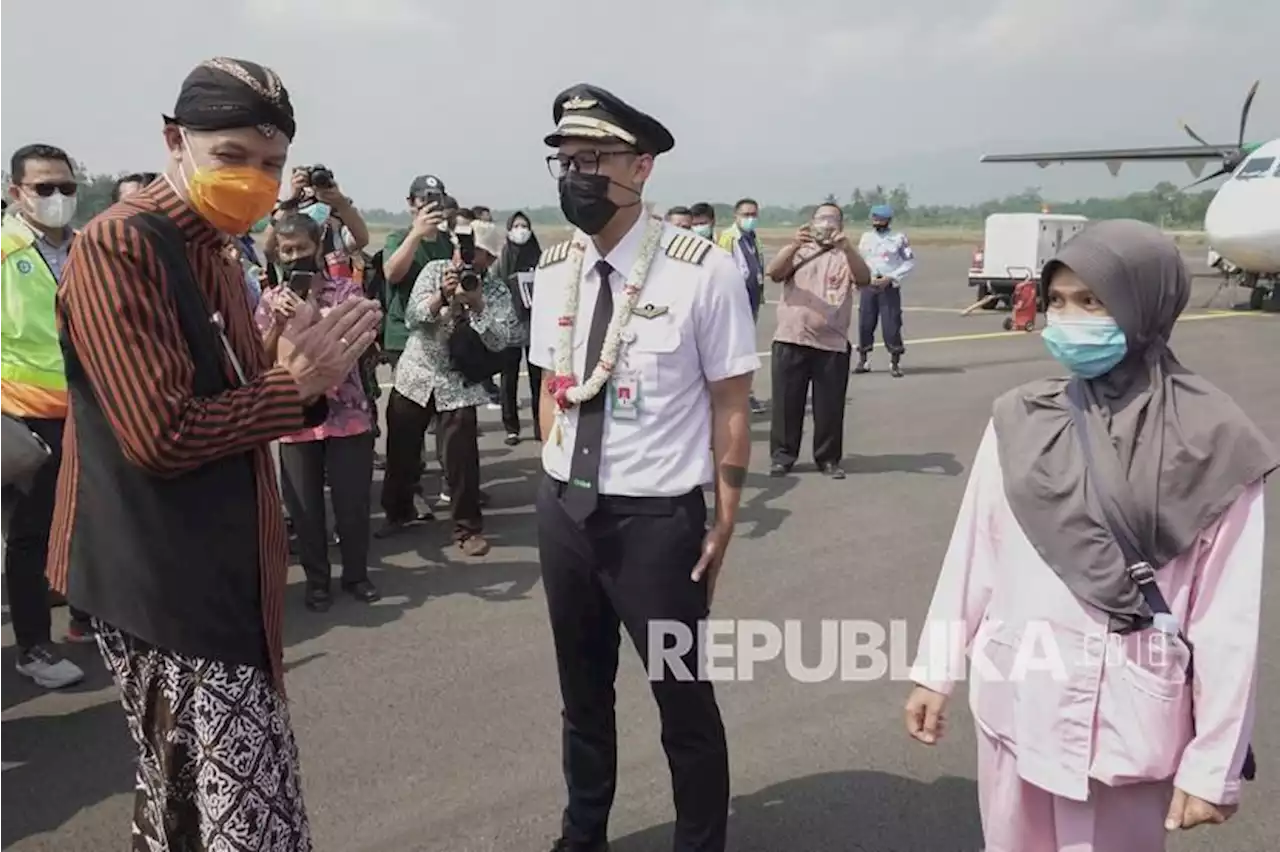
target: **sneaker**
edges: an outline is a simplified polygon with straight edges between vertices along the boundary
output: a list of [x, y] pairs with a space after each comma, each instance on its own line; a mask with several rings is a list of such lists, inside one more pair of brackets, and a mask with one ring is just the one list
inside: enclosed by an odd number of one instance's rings
[[46, 645], [39, 645], [19, 653], [16, 668], [19, 673], [32, 679], [36, 684], [47, 689], [57, 689], [77, 683], [84, 678], [84, 672], [75, 664], [59, 655]]
[[492, 411], [500, 411], [501, 407], [500, 403], [496, 402], [489, 402], [486, 406], [487, 410]]
[[856, 364], [852, 372], [855, 374], [867, 374], [871, 369], [867, 359], [862, 358]]
[[471, 535], [458, 541], [458, 546], [464, 555], [470, 557], [480, 557], [488, 554], [491, 548], [486, 539], [479, 535]]
[[898, 362], [895, 361], [891, 363], [890, 373], [893, 378], [902, 378], [904, 374]]
[[783, 477], [790, 473], [792, 466], [793, 465], [776, 462], [770, 466], [769, 476], [775, 478]]
[[749, 406], [751, 414], [762, 414], [766, 412], [766, 406], [752, 394], [749, 398]]
[[508, 433], [503, 442], [508, 446], [517, 446], [520, 442], [520, 437], [518, 433]]
[[845, 471], [838, 465], [833, 463], [829, 463], [822, 466], [821, 470], [824, 475], [832, 479], [838, 480], [842, 480], [846, 478]]
[[66, 642], [77, 644], [87, 644], [96, 642], [96, 632], [91, 622], [72, 619], [68, 627], [66, 638]]

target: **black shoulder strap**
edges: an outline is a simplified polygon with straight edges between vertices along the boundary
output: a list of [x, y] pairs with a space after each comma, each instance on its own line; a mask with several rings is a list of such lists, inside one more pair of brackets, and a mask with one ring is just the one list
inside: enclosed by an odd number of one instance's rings
[[798, 271], [809, 264], [833, 250], [835, 246], [824, 246], [817, 252], [802, 260], [794, 265], [787, 277], [787, 282], [791, 282]]
[[186, 239], [170, 218], [161, 213], [147, 212], [138, 215], [134, 221], [153, 236], [151, 243], [164, 270], [168, 296], [175, 306], [180, 327], [189, 349], [194, 369], [193, 392], [198, 397], [214, 396], [232, 387], [223, 369], [220, 345], [216, 328], [184, 250]]
[[[1142, 557], [1127, 526], [1116, 519], [1108, 509], [1111, 501], [1105, 499], [1099, 500], [1105, 520], [1124, 557], [1128, 572], [1137, 585], [1151, 611], [1157, 614], [1171, 614], [1170, 608], [1155, 580], [1155, 570], [1149, 561]], [[1085, 399], [1083, 387], [1079, 381], [1073, 378], [1067, 388], [1068, 407], [1086, 463], [1096, 486], [1103, 480], [1095, 473], [1099, 462], [1092, 449], [1091, 435], [1085, 413]], [[1243, 779], [1252, 781], [1256, 776], [1256, 759], [1251, 744], [1247, 749], [1241, 772]], [[1192, 666], [1194, 666], [1194, 648], [1180, 630], [1179, 637], [1192, 653]], [[1117, 499], [1127, 499], [1132, 495], [1120, 495]], [[1189, 678], [1194, 668], [1188, 667]], [[1105, 463], [1112, 463], [1109, 457]]]
[[[1168, 615], [1171, 611], [1155, 580], [1155, 567], [1144, 557], [1133, 533], [1111, 508], [1116, 501], [1129, 499], [1130, 495], [1103, 494], [1098, 501], [1106, 523], [1124, 558], [1127, 571], [1138, 586], [1146, 602], [1153, 613]], [[1087, 468], [1092, 475], [1095, 488], [1100, 488], [1107, 480], [1098, 472], [1101, 464], [1119, 464], [1119, 458], [1100, 460], [1094, 454], [1088, 419], [1085, 413], [1086, 405], [1083, 388], [1078, 380], [1072, 378], [1067, 388], [1068, 407]]]

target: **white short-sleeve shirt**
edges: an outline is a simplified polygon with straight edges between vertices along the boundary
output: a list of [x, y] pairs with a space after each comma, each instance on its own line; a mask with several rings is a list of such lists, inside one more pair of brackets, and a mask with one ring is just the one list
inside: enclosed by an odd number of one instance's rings
[[[638, 416], [630, 420], [613, 416], [611, 387], [606, 386], [606, 417], [598, 486], [600, 494], [623, 496], [677, 496], [713, 482], [711, 398], [708, 383], [754, 372], [761, 364], [756, 352], [755, 329], [742, 275], [729, 252], [668, 224], [627, 327], [630, 344], [624, 344], [618, 370], [639, 380]], [[545, 250], [534, 279], [529, 362], [554, 373], [572, 261], [566, 243]], [[601, 256], [590, 238], [576, 231], [571, 241], [585, 246], [573, 343], [572, 370], [581, 382], [586, 369], [586, 345], [600, 285], [595, 267]], [[561, 433], [544, 436], [543, 466], [551, 477], [568, 482], [576, 432], [578, 410], [572, 408], [557, 418]], [[609, 276], [615, 305], [621, 302], [626, 281], [637, 259], [648, 217], [643, 215], [606, 258], [615, 271]]]

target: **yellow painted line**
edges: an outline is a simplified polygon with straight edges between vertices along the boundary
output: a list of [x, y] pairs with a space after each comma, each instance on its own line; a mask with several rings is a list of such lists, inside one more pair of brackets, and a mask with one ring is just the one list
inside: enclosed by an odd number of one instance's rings
[[[1035, 332], [1011, 331], [976, 332], [920, 339], [910, 339], [903, 341], [906, 347], [935, 344], [974, 341], [1027, 336], [1039, 333], [1039, 328]], [[1219, 310], [1197, 314], [1181, 316], [1177, 322], [1183, 322], [1240, 317], [1250, 317], [1265, 316], [1260, 312], [1250, 312]], [[756, 352], [757, 357], [764, 359], [771, 357], [771, 351]], [[389, 383], [379, 385], [384, 389], [389, 389], [393, 386]], [[527, 372], [521, 371], [521, 377], [527, 377]]]

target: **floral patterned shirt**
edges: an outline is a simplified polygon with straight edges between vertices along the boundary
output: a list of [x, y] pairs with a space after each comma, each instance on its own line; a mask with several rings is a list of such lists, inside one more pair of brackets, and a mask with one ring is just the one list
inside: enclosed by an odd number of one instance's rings
[[[328, 416], [323, 424], [279, 438], [281, 443], [315, 441], [359, 435], [372, 430], [373, 414], [357, 365], [341, 383], [327, 392]], [[320, 289], [316, 300], [323, 312], [349, 299], [363, 297], [362, 287], [350, 278], [317, 277], [317, 285]], [[277, 287], [262, 294], [255, 316], [259, 329], [264, 332], [271, 326], [272, 306], [280, 291]]]
[[[488, 404], [489, 398], [482, 384], [467, 384], [462, 374], [451, 368], [447, 343], [452, 321], [447, 305], [437, 317], [429, 316], [427, 302], [439, 292], [445, 271], [449, 268], [451, 261], [441, 260], [428, 263], [419, 275], [405, 308], [405, 324], [411, 333], [396, 367], [394, 383], [395, 391], [425, 408], [434, 394], [436, 410], [445, 411]], [[490, 351], [501, 351], [520, 338], [520, 326], [507, 285], [487, 273], [482, 284], [485, 306], [482, 313], [467, 318]]]

